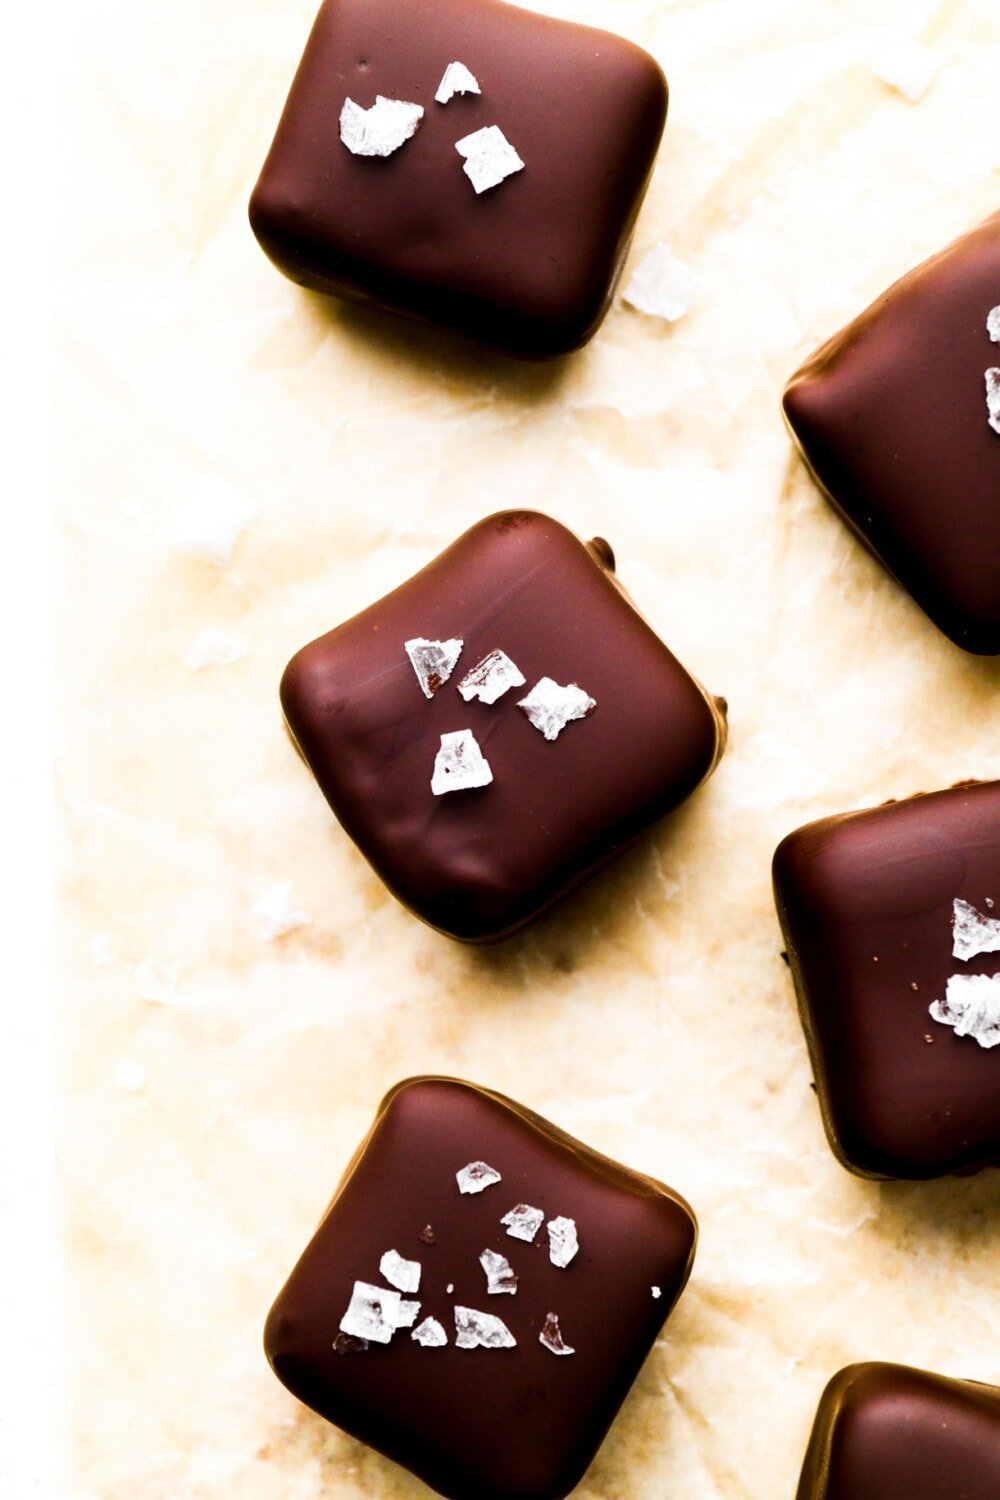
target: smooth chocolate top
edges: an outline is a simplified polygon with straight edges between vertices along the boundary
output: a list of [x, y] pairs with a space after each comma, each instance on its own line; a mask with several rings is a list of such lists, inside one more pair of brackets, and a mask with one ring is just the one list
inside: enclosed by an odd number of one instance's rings
[[[319, 13], [250, 205], [251, 224], [266, 253], [291, 278], [315, 289], [377, 304], [441, 323], [518, 355], [543, 356], [567, 352], [590, 338], [607, 310], [662, 135], [668, 101], [665, 79], [652, 57], [619, 37], [487, 0], [327, 0]], [[346, 96], [367, 109], [379, 94], [424, 106], [425, 114], [414, 137], [386, 160], [354, 156], [340, 140], [339, 115]], [[490, 124], [499, 126], [525, 163], [524, 170], [478, 196], [466, 175], [455, 142]], [[444, 106], [433, 100], [445, 69], [451, 61], [463, 61], [480, 83], [481, 95], [457, 96]]]
[[[272, 1308], [265, 1332], [265, 1349], [276, 1374], [293, 1393], [322, 1415], [409, 1469], [451, 1500], [558, 1500], [581, 1478], [689, 1276], [696, 1238], [695, 1218], [684, 1201], [660, 1183], [618, 1166], [501, 1095], [454, 1080], [423, 1078], [402, 1083], [388, 1095], [314, 1237]], [[356, 1279], [380, 1285], [379, 1259], [389, 1249], [421, 1264], [418, 1322], [432, 1315], [448, 1333], [447, 1347], [423, 1348], [402, 1328], [389, 1343], [342, 1355], [332, 1348]], [[565, 1269], [551, 1264], [544, 1223], [532, 1244], [509, 1237], [501, 1218], [521, 1203], [576, 1222], [580, 1250]], [[455, 1345], [455, 1304], [499, 1316], [518, 1342], [510, 1349], [459, 1349]], [[505, 1256], [519, 1278], [516, 1295], [489, 1294], [479, 1256], [487, 1247]], [[455, 1173], [478, 1160], [499, 1171], [502, 1180], [474, 1196], [460, 1194]], [[555, 1313], [571, 1355], [554, 1355], [538, 1341], [549, 1313]]]
[[[725, 740], [725, 718], [626, 600], [607, 565], [604, 542], [591, 550], [561, 525], [535, 512], [506, 512], [481, 521], [408, 582], [359, 615], [297, 653], [284, 673], [280, 696], [290, 731], [340, 822], [398, 898], [437, 929], [469, 942], [499, 938], [523, 926], [573, 886], [621, 852], [640, 832], [683, 800], [714, 767]], [[516, 704], [542, 676], [583, 688], [598, 704], [591, 717], [569, 724], [555, 742], [546, 741]], [[429, 784], [442, 735], [471, 728], [493, 772], [492, 786], [435, 797]], [[468, 670], [496, 648], [511, 656], [527, 680], [492, 706], [462, 700], [456, 686]], [[455, 674], [430, 701], [424, 698], [403, 644], [416, 637], [466, 642]]]
[[893, 1364], [870, 1363], [848, 1366], [832, 1379], [823, 1394], [800, 1479], [796, 1500], [995, 1500], [1000, 1494], [1000, 1388], [945, 1377]]
[[989, 426], [984, 372], [1000, 364], [1000, 347], [987, 335], [986, 317], [1000, 302], [1000, 212], [895, 284], [856, 320], [825, 345], [795, 374], [784, 394], [784, 413], [812, 473], [836, 508], [936, 624], [954, 642], [968, 651], [989, 655], [1000, 653], [1000, 436]]
[[927, 1178], [1000, 1164], [1000, 1047], [987, 1048], [930, 1017], [929, 1006], [944, 997], [949, 976], [1000, 973], [1000, 953], [983, 953], [964, 961], [953, 954], [954, 900], [968, 901], [985, 916], [1000, 914], [1000, 781], [963, 786], [809, 824], [784, 839], [774, 858], [775, 894], [827, 1132], [837, 1157], [853, 1171], [874, 1177]]

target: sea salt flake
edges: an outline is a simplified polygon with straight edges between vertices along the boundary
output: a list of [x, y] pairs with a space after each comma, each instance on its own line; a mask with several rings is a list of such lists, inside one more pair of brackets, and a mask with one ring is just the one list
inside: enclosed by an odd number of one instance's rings
[[446, 1292], [450, 1297], [454, 1292], [455, 1288], [453, 1283], [448, 1283], [446, 1287]]
[[153, 960], [144, 960], [137, 965], [134, 976], [136, 991], [140, 999], [146, 1002], [156, 1004], [169, 1004], [173, 1000], [180, 972], [178, 966]]
[[401, 1292], [414, 1293], [419, 1290], [421, 1275], [421, 1266], [420, 1262], [404, 1259], [395, 1249], [385, 1252], [380, 1261], [380, 1273], [390, 1284]]
[[500, 649], [491, 652], [472, 668], [458, 685], [458, 691], [466, 703], [476, 699], [486, 705], [493, 705], [512, 688], [525, 685], [526, 679], [512, 660]]
[[350, 152], [358, 156], [387, 158], [399, 149], [414, 135], [424, 114], [423, 106], [377, 94], [374, 105], [366, 110], [349, 97], [345, 100], [340, 117], [340, 139]]
[[114, 1074], [116, 1087], [120, 1090], [127, 1093], [138, 1093], [144, 1089], [147, 1077], [146, 1070], [142, 1065], [132, 1062], [125, 1062], [116, 1066]]
[[421, 1306], [419, 1301], [401, 1299], [397, 1308], [393, 1309], [394, 1326], [399, 1329], [412, 1328], [416, 1322]]
[[877, 77], [888, 86], [912, 103], [917, 103], [927, 94], [941, 68], [941, 58], [930, 49], [917, 42], [906, 40], [897, 40], [878, 54], [873, 60], [872, 67]]
[[579, 1248], [575, 1220], [560, 1216], [548, 1222], [547, 1229], [549, 1240], [550, 1262], [560, 1268], [566, 1268], [577, 1254]]
[[456, 149], [465, 160], [463, 168], [478, 194], [496, 187], [510, 176], [524, 169], [525, 164], [497, 125], [482, 128], [456, 142]]
[[699, 284], [693, 273], [675, 257], [664, 242], [655, 246], [636, 268], [623, 294], [623, 300], [640, 313], [661, 318], [674, 323], [686, 314], [695, 298]]
[[429, 1316], [411, 1332], [411, 1338], [423, 1347], [430, 1348], [445, 1347], [448, 1343], [448, 1338], [444, 1327], [434, 1318]]
[[487, 1248], [480, 1254], [480, 1263], [486, 1275], [487, 1281], [487, 1290], [489, 1294], [516, 1294], [519, 1280], [506, 1258], [499, 1253]]
[[653, 1298], [657, 1300], [661, 1298], [662, 1294], [662, 1290], [659, 1286], [653, 1285], [651, 1291]]
[[185, 663], [191, 671], [200, 671], [212, 666], [229, 666], [247, 655], [247, 648], [236, 640], [215, 628], [207, 627], [200, 631], [185, 656]]
[[113, 965], [116, 961], [116, 953], [110, 938], [105, 934], [97, 934], [90, 941], [90, 947], [91, 959], [95, 966], [102, 967]]
[[953, 955], [963, 961], [967, 961], [981, 954], [1000, 952], [1000, 919], [983, 915], [973, 904], [961, 899], [956, 899], [953, 904]]
[[558, 1316], [550, 1311], [546, 1317], [542, 1330], [539, 1335], [539, 1342], [553, 1354], [562, 1356], [571, 1355], [576, 1352], [574, 1348], [565, 1343], [561, 1333]]
[[524, 1204], [519, 1204], [505, 1215], [500, 1222], [507, 1227], [509, 1237], [528, 1243], [533, 1242], [544, 1219], [544, 1211]]
[[436, 796], [488, 786], [493, 782], [492, 770], [471, 730], [467, 729], [442, 735], [440, 748], [436, 756], [431, 785], [432, 793]]
[[985, 372], [987, 410], [989, 425], [996, 433], [1000, 434], [1000, 367], [992, 367]]
[[332, 1344], [333, 1350], [339, 1355], [344, 1356], [367, 1351], [369, 1347], [368, 1339], [354, 1337], [344, 1333], [338, 1333]]
[[543, 677], [537, 682], [528, 695], [516, 704], [527, 716], [533, 726], [541, 732], [547, 741], [555, 741], [570, 722], [589, 717], [597, 707], [596, 701], [574, 683], [564, 686], [547, 677]]
[[451, 639], [444, 641], [415, 638], [405, 642], [405, 649], [424, 695], [430, 700], [451, 677], [465, 644], [461, 639]]
[[457, 1305], [454, 1309], [456, 1333], [455, 1345], [460, 1349], [503, 1349], [515, 1347], [517, 1341], [502, 1320], [490, 1314]]
[[389, 1291], [361, 1281], [355, 1281], [350, 1304], [339, 1324], [340, 1331], [353, 1337], [382, 1344], [389, 1344], [397, 1328], [401, 1325], [399, 1321], [402, 1299], [398, 1291]]
[[457, 94], [481, 94], [481, 88], [476, 78], [463, 63], [457, 61], [448, 63], [435, 96], [435, 101], [441, 104], [446, 104]]
[[217, 475], [205, 474], [200, 477], [185, 500], [176, 507], [168, 521], [165, 536], [171, 546], [191, 556], [220, 568], [226, 568], [231, 562], [236, 543], [254, 514], [254, 508], [235, 487]]
[[455, 1174], [461, 1194], [478, 1194], [502, 1180], [500, 1173], [483, 1161], [476, 1161], [468, 1164]]
[[311, 919], [309, 913], [299, 908], [296, 903], [292, 881], [283, 881], [270, 888], [259, 897], [252, 908], [252, 914], [258, 934], [263, 941], [271, 942], [287, 935], [293, 931], [309, 924]]
[[989, 337], [993, 342], [1000, 343], [1000, 304], [991, 310], [987, 317], [986, 326]]
[[930, 1014], [935, 1021], [953, 1027], [958, 1037], [970, 1036], [985, 1050], [1000, 1045], [1000, 974], [990, 975], [956, 975], [947, 980], [945, 1000], [935, 1000], [930, 1007]]

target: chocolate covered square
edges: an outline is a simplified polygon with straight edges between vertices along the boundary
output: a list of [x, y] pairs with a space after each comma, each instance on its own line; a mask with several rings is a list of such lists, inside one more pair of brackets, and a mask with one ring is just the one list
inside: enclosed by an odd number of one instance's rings
[[783, 396], [788, 425], [815, 479], [840, 514], [947, 637], [971, 653], [1000, 654], [1000, 212], [901, 279], [846, 328], [820, 348], [792, 378]]
[[775, 894], [827, 1133], [837, 1157], [852, 1171], [871, 1177], [925, 1179], [1000, 1164], [1000, 782], [966, 785], [808, 824], [785, 838], [774, 856]]
[[506, 512], [481, 521], [414, 577], [377, 603], [297, 653], [284, 672], [280, 695], [289, 730], [339, 821], [395, 895], [430, 925], [463, 941], [488, 941], [514, 932], [623, 850], [647, 827], [680, 803], [716, 765], [725, 737], [724, 709], [704, 693], [631, 605], [617, 585], [607, 543], [585, 545], [559, 523], [533, 512]]
[[[268, 256], [292, 279], [315, 290], [371, 303], [446, 325], [514, 354], [538, 357], [566, 353], [589, 339], [607, 311], [656, 155], [666, 116], [667, 90], [661, 70], [649, 55], [620, 37], [490, 0], [327, 0], [318, 15], [250, 205], [251, 226]], [[460, 64], [459, 91], [440, 103], [452, 64]]]
[[1000, 1388], [885, 1363], [861, 1363], [843, 1369], [830, 1381], [821, 1399], [797, 1491], [797, 1500], [995, 1500], [1000, 1493]]
[[581, 1479], [688, 1278], [696, 1240], [696, 1222], [686, 1203], [666, 1187], [600, 1156], [529, 1111], [486, 1089], [448, 1079], [422, 1078], [401, 1083], [388, 1095], [316, 1232], [266, 1320], [265, 1349], [276, 1375], [299, 1399], [338, 1426], [407, 1468], [450, 1500], [558, 1500]]

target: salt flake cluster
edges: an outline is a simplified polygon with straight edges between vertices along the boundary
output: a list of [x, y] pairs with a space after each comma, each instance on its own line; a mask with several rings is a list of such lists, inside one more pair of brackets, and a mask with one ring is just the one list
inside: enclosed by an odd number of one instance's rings
[[[990, 367], [985, 373], [986, 398], [988, 421], [993, 431], [1000, 435], [1000, 367]], [[986, 327], [990, 340], [1000, 344], [1000, 304], [991, 309], [987, 316]]]
[[[1000, 973], [989, 975], [958, 973], [947, 980], [944, 1000], [936, 999], [928, 1009], [934, 1022], [951, 1027], [958, 1037], [970, 1037], [986, 1050], [1000, 1045]], [[1000, 919], [983, 914], [971, 903], [963, 899], [954, 899], [952, 920], [953, 956], [965, 963], [981, 955], [1000, 952]]]

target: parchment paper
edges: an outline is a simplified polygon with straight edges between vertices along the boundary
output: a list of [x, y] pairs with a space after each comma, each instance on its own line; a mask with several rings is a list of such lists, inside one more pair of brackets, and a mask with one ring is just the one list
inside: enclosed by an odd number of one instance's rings
[[[313, 17], [313, 0], [96, 0], [73, 17], [60, 282], [54, 295], [61, 365], [59, 798], [63, 837], [59, 1132], [67, 1361], [65, 1491], [76, 1500], [380, 1500], [427, 1495], [423, 1486], [302, 1409], [269, 1374], [259, 1345], [263, 1318], [387, 1087], [412, 1072], [445, 1071], [501, 1089], [607, 1153], [670, 1183], [695, 1205], [703, 1233], [692, 1282], [579, 1494], [589, 1500], [767, 1500], [792, 1494], [819, 1390], [844, 1362], [879, 1357], [1000, 1383], [998, 1174], [926, 1185], [873, 1185], [845, 1174], [826, 1148], [769, 891], [769, 858], [780, 836], [808, 818], [1000, 771], [1000, 664], [967, 657], [943, 639], [825, 507], [792, 452], [777, 410], [781, 386], [801, 358], [903, 272], [999, 204], [1000, 13], [993, 0], [550, 0], [537, 8], [619, 30], [658, 56], [672, 84], [671, 119], [630, 264], [664, 240], [699, 279], [691, 311], [674, 326], [616, 306], [594, 344], [568, 362], [525, 367], [420, 328], [304, 295], [274, 271], [252, 240], [244, 209]], [[615, 544], [621, 580], [684, 664], [731, 704], [731, 750], [711, 783], [640, 847], [523, 937], [480, 953], [424, 929], [391, 899], [337, 826], [283, 733], [275, 688], [291, 652], [402, 581], [480, 516], [509, 505], [536, 507]], [[170, 542], [193, 495], [201, 505], [252, 510], [223, 567]], [[942, 65], [926, 97], [912, 104], [875, 76], [871, 59], [916, 38]], [[266, 942], [253, 907], [284, 881], [307, 925]], [[186, 658], [203, 629], [222, 631], [240, 659], [195, 671]]]

